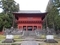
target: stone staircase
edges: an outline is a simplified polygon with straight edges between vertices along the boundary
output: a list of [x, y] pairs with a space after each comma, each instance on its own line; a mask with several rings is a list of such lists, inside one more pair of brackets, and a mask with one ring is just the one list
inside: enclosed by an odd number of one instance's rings
[[35, 31], [24, 31], [23, 34], [22, 38], [23, 37], [24, 38], [28, 37], [35, 38], [37, 37]]

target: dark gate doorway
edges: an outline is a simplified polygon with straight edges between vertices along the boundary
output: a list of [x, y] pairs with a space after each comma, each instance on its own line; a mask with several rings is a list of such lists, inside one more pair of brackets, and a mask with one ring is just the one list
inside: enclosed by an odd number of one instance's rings
[[29, 26], [27, 27], [28, 31], [32, 31], [33, 26], [32, 28], [32, 26]]
[[26, 26], [23, 26], [23, 30], [26, 31]]
[[34, 26], [34, 30], [37, 30], [37, 26]]

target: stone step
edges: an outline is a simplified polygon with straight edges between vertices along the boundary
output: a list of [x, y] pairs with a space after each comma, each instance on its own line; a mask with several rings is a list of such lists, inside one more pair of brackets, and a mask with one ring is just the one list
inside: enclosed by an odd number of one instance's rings
[[37, 34], [33, 31], [26, 31], [22, 32], [25, 34], [22, 35], [27, 36], [31, 36], [29, 35], [34, 36]]

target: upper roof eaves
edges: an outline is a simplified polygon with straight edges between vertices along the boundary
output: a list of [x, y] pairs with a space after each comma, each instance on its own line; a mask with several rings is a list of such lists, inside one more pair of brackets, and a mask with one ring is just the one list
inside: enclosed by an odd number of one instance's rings
[[16, 13], [41, 13], [41, 11], [39, 10], [21, 10], [18, 12], [13, 12]]

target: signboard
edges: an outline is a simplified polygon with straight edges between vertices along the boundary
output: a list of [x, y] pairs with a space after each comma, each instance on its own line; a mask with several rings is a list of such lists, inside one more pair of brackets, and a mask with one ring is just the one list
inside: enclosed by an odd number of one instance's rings
[[6, 35], [6, 39], [13, 39], [15, 37], [12, 35]]
[[47, 34], [46, 39], [54, 39], [54, 36], [52, 35], [48, 35]]

